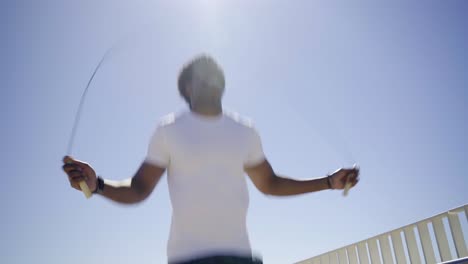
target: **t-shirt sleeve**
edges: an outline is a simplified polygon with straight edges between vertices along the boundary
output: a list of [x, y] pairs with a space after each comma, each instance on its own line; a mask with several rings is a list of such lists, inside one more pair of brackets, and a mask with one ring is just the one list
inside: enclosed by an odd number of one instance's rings
[[258, 132], [255, 128], [251, 128], [251, 130], [249, 134], [249, 140], [248, 153], [245, 161], [244, 162], [244, 166], [248, 168], [249, 167], [253, 167], [260, 164], [261, 163], [265, 160], [265, 156], [264, 153], [260, 136]]
[[152, 136], [148, 148], [147, 155], [144, 161], [151, 164], [162, 167], [167, 168], [169, 164], [170, 158], [169, 152], [166, 140], [164, 127], [158, 126]]

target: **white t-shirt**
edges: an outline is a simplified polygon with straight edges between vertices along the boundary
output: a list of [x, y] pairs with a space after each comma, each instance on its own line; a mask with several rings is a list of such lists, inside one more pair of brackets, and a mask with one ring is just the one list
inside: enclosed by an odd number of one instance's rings
[[217, 254], [252, 255], [246, 224], [246, 218], [249, 200], [244, 167], [255, 166], [265, 160], [260, 138], [250, 121], [240, 118], [238, 114], [225, 113], [216, 117], [207, 117], [191, 112], [185, 112], [177, 115], [172, 114], [164, 118], [157, 128], [150, 142], [146, 162], [162, 167], [167, 167], [169, 191], [173, 212], [167, 251], [169, 262], [185, 261], [194, 258]]

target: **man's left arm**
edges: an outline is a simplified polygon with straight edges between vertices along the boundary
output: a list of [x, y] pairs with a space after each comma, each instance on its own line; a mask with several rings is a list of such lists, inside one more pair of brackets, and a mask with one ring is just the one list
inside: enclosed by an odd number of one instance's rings
[[331, 189], [344, 189], [347, 181], [353, 187], [359, 182], [359, 169], [355, 168], [349, 169], [340, 169], [328, 176], [319, 178], [303, 180], [293, 179], [278, 175], [274, 171], [270, 163], [265, 159], [264, 161], [257, 165], [245, 168], [245, 171], [251, 179], [258, 190], [267, 195], [280, 196], [288, 196], [308, 193]]

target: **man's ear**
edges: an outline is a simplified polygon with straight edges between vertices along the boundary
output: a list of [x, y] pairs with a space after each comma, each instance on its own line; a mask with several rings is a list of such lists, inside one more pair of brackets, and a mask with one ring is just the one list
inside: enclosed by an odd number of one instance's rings
[[188, 84], [187, 84], [185, 88], [185, 95], [188, 101], [189, 100], [190, 100], [192, 93], [192, 85]]
[[190, 104], [191, 90], [192, 89], [187, 86], [184, 87], [184, 88], [180, 90], [180, 95], [186, 102]]

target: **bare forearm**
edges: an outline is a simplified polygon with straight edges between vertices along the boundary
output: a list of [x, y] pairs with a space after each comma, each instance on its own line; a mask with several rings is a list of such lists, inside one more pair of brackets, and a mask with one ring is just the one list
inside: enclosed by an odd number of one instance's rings
[[101, 195], [109, 199], [119, 203], [128, 204], [138, 203], [146, 198], [143, 191], [139, 188], [137, 182], [133, 179], [128, 179], [121, 181], [110, 181], [112, 180], [104, 180], [105, 184]]
[[271, 178], [270, 186], [268, 192], [269, 195], [280, 196], [287, 196], [296, 195], [314, 192], [330, 189], [328, 182], [327, 177], [313, 179], [303, 180], [292, 179], [281, 176], [276, 175]]

